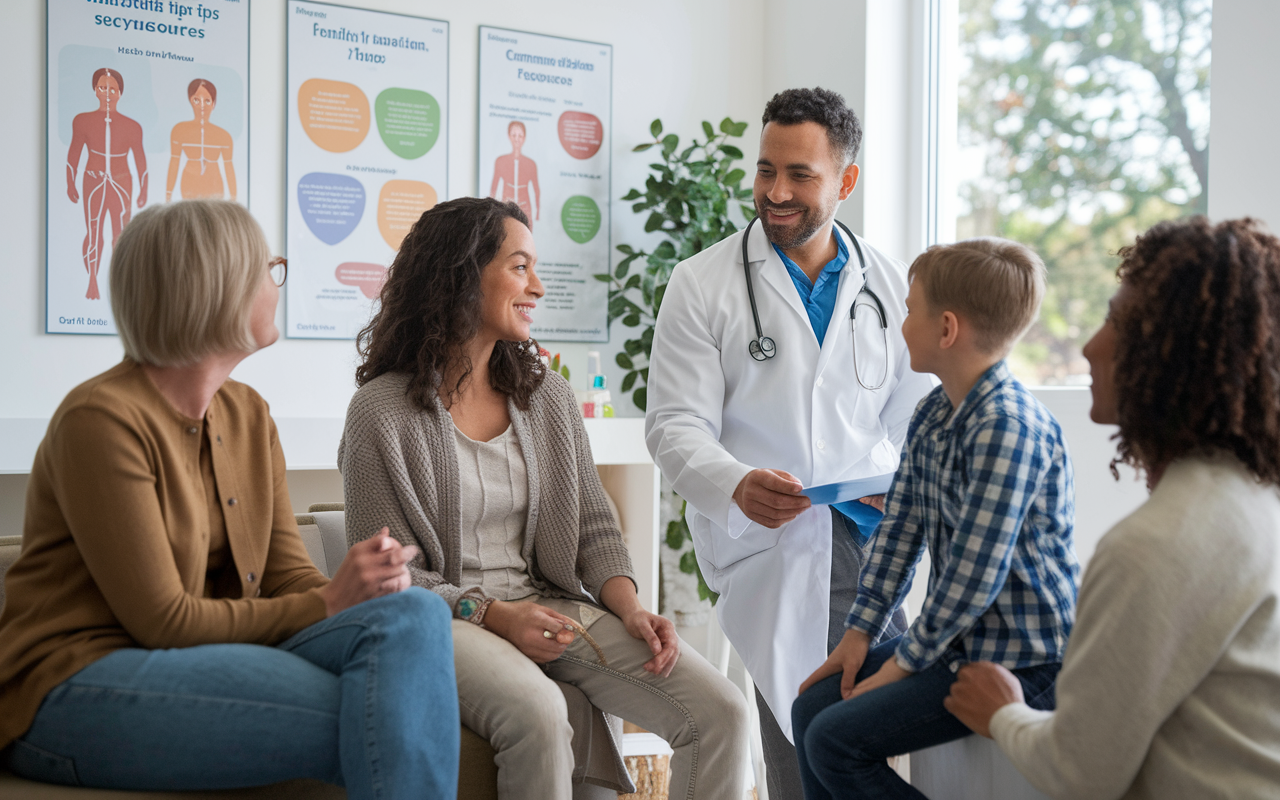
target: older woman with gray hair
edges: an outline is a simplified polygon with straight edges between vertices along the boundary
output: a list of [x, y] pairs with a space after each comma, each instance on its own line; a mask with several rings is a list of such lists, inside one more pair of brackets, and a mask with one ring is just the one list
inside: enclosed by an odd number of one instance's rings
[[238, 362], [279, 338], [273, 319], [286, 264], [270, 257], [262, 230], [243, 207], [224, 201], [189, 201], [146, 209], [122, 232], [114, 250], [110, 279], [112, 305], [126, 355], [122, 363], [74, 388], [55, 412], [32, 465], [21, 554], [5, 578], [7, 599], [0, 619], [0, 744], [10, 769], [23, 777], [55, 783], [135, 790], [223, 789], [308, 777], [346, 786], [349, 797], [454, 797], [457, 782], [458, 726], [448, 608], [438, 596], [410, 586], [406, 564], [416, 553], [381, 531], [351, 550], [330, 582], [310, 563], [291, 511], [282, 450], [266, 403], [254, 390], [228, 377]]

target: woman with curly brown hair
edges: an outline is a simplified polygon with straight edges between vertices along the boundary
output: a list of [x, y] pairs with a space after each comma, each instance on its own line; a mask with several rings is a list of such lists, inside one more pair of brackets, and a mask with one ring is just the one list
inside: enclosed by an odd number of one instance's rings
[[518, 206], [490, 199], [460, 198], [426, 211], [402, 243], [382, 292], [380, 310], [358, 339], [363, 358], [340, 449], [349, 541], [364, 539], [369, 519], [423, 553], [408, 565], [412, 582], [440, 594], [454, 610], [455, 664], [463, 724], [491, 742], [497, 752], [499, 797], [568, 800], [585, 764], [575, 762], [575, 737], [558, 681], [576, 686], [598, 709], [621, 716], [668, 739], [672, 749], [672, 796], [741, 798], [745, 788], [745, 702], [740, 692], [695, 652], [684, 650], [671, 622], [640, 607], [630, 559], [595, 468], [576, 399], [566, 380], [542, 367], [530, 330], [531, 316], [544, 290], [535, 272], [536, 250], [527, 218]]
[[1280, 241], [1249, 218], [1213, 224], [1198, 218], [1158, 224], [1121, 251], [1120, 284], [1103, 327], [1083, 349], [1092, 367], [1093, 421], [1119, 425], [1117, 461], [1145, 471], [1151, 498], [1103, 537], [1083, 578], [1076, 623], [1057, 684], [1057, 712], [1034, 711], [1023, 704], [1018, 682], [996, 664], [978, 663], [962, 668], [946, 707], [975, 731], [993, 737], [1030, 781], [1055, 798], [1274, 798], [1280, 782]]

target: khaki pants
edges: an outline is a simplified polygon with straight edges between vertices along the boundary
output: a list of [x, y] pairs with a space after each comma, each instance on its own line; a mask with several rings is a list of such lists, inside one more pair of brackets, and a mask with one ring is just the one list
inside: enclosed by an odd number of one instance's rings
[[[748, 753], [746, 740], [747, 708], [743, 694], [691, 648], [681, 641], [681, 655], [670, 676], [662, 679], [642, 669], [652, 655], [644, 641], [632, 638], [618, 617], [609, 612], [584, 626], [603, 650], [609, 665], [601, 665], [592, 647], [580, 636], [557, 661], [539, 667], [498, 635], [457, 619], [452, 625], [462, 724], [489, 740], [497, 753], [499, 798], [569, 799], [572, 793], [571, 776], [573, 770], [572, 735], [563, 694], [552, 679], [576, 686], [599, 708], [661, 736], [672, 746], [670, 799], [721, 798], [740, 800], [744, 797]], [[595, 609], [586, 603], [537, 597], [536, 602], [582, 623], [582, 608]]]

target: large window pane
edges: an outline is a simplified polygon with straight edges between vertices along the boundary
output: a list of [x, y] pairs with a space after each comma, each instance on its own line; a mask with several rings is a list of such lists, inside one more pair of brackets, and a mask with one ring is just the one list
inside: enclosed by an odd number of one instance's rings
[[1040, 319], [1014, 352], [1014, 369], [1025, 382], [1039, 384], [1088, 383], [1088, 369], [1079, 349], [1104, 319], [1107, 300], [1115, 287], [1116, 250], [1156, 221], [1205, 212], [1207, 204], [1211, 0], [959, 0], [959, 60], [956, 230], [957, 238], [994, 234], [1022, 241], [1040, 252], [1048, 267], [1049, 285]]

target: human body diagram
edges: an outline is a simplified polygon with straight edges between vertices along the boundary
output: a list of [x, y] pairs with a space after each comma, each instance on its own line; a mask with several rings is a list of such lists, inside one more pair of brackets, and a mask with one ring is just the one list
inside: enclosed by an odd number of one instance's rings
[[[182, 169], [181, 198], [236, 199], [236, 177], [232, 161], [233, 153], [233, 140], [228, 131], [208, 121], [216, 105], [217, 90], [213, 83], [204, 79], [195, 79], [188, 86], [188, 98], [193, 110], [193, 120], [177, 123], [171, 130], [171, 154], [166, 184], [165, 202], [171, 201], [179, 171], [182, 157], [186, 156], [186, 166]], [[225, 188], [222, 174], [224, 170], [226, 177]]]
[[[128, 162], [128, 154], [132, 152], [139, 188], [136, 207], [141, 208], [146, 204], [148, 182], [142, 128], [136, 121], [118, 112], [117, 105], [123, 90], [123, 78], [117, 70], [102, 67], [93, 74], [93, 87], [99, 102], [97, 110], [76, 115], [72, 124], [72, 139], [67, 158], [67, 194], [72, 203], [83, 202], [86, 230], [81, 252], [89, 280], [86, 298], [100, 299], [97, 279], [101, 264], [106, 221], [110, 219], [113, 244], [131, 217], [133, 194], [133, 179]], [[76, 179], [82, 154], [87, 148], [88, 154], [80, 190], [76, 189]]]
[[500, 156], [495, 160], [494, 173], [489, 196], [502, 201], [515, 202], [525, 213], [531, 222], [539, 217], [541, 194], [537, 178], [537, 169], [535, 161], [520, 154], [526, 137], [525, 125], [519, 121], [512, 121], [508, 127], [508, 136], [512, 146], [512, 152]]

